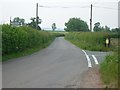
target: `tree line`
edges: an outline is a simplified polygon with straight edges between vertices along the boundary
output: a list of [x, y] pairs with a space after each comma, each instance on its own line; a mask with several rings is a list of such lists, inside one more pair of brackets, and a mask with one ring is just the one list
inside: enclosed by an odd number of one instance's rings
[[[41, 27], [38, 25], [42, 23], [42, 18], [41, 20], [38, 16], [37, 19], [37, 21], [35, 17], [32, 17], [30, 20], [32, 21], [28, 23], [25, 23], [25, 19], [18, 17], [16, 17], [12, 20], [10, 20], [10, 25], [12, 25], [14, 27], [24, 26], [28, 26], [34, 29], [36, 29], [36, 23], [37, 25], [37, 29], [40, 30], [41, 30]], [[51, 26], [52, 30], [55, 31], [55, 30], [57, 27], [56, 28], [56, 23], [53, 23]]]
[[[64, 28], [65, 31], [70, 32], [81, 32], [79, 31], [84, 32], [89, 32], [90, 30], [89, 31], [89, 27], [87, 23], [87, 22], [79, 18], [71, 18], [68, 20], [69, 21], [65, 23], [66, 28]], [[10, 20], [10, 24], [13, 26], [19, 27], [20, 26], [28, 26], [34, 29], [36, 29], [36, 22], [38, 24], [37, 27], [38, 30], [41, 30], [41, 28], [39, 24], [43, 23], [42, 22], [42, 18], [41, 20], [38, 16], [36, 21], [36, 17], [35, 19], [34, 17], [30, 19], [32, 21], [28, 23], [25, 23], [25, 19], [17, 17], [15, 17], [11, 22]], [[107, 26], [101, 26], [100, 22], [96, 22], [94, 25], [93, 30], [95, 32], [113, 32], [117, 33], [120, 32], [120, 28], [117, 28], [111, 29]], [[56, 27], [57, 29], [56, 23], [53, 23], [51, 26], [52, 30], [55, 31]]]
[[[83, 31], [82, 32], [90, 31], [88, 26], [87, 23], [88, 22], [84, 22], [86, 21], [79, 19], [81, 18], [70, 18], [68, 22], [66, 24], [65, 22], [66, 29], [65, 27], [65, 31], [72, 32], [76, 31], [77, 32]], [[120, 32], [120, 28], [117, 28], [111, 29], [107, 26], [103, 27], [104, 26], [101, 26], [100, 22], [98, 22], [94, 24], [93, 31], [96, 32], [116, 32], [116, 33]]]

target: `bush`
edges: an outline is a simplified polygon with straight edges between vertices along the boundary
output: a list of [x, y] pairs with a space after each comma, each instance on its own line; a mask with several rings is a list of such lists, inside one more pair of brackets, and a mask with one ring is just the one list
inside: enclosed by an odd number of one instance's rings
[[38, 31], [33, 29], [29, 27], [21, 26], [23, 27], [12, 27], [9, 25], [2, 25], [2, 54], [3, 56], [7, 54], [18, 52], [20, 52], [30, 48], [41, 46], [49, 42], [49, 41], [54, 39], [55, 37], [55, 35], [49, 33], [44, 31]]

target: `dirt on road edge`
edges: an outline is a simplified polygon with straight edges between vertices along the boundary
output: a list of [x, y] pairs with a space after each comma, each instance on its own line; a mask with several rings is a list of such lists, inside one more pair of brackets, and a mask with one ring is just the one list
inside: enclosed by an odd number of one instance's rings
[[99, 67], [97, 66], [91, 68], [90, 67], [88, 71], [84, 73], [83, 78], [80, 85], [82, 88], [105, 88], [105, 86], [102, 81], [100, 75]]

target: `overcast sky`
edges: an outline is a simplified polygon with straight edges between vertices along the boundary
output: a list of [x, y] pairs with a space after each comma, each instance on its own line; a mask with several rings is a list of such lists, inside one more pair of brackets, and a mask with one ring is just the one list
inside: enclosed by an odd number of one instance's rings
[[[88, 23], [89, 26], [90, 12], [90, 4], [93, 4], [93, 26], [95, 22], [100, 22], [102, 27], [106, 25], [112, 28], [118, 27], [118, 2], [119, 0], [85, 0], [87, 1], [79, 0], [0, 0], [0, 24], [6, 23], [10, 23], [9, 22], [11, 16], [13, 20], [14, 17], [18, 17], [23, 18], [27, 21], [25, 22], [30, 22], [30, 18], [33, 17], [35, 17], [36, 13], [35, 14], [36, 7], [36, 3], [40, 4], [39, 5], [47, 6], [51, 6], [54, 8], [51, 8], [39, 7], [39, 16], [42, 20], [42, 24], [40, 25], [42, 28], [47, 27], [51, 28], [52, 23], [56, 23], [57, 27], [62, 28], [66, 27], [64, 25], [65, 21], [66, 22], [70, 19], [68, 18], [76, 17], [80, 18]], [[69, 8], [59, 8], [61, 7], [71, 7]]]

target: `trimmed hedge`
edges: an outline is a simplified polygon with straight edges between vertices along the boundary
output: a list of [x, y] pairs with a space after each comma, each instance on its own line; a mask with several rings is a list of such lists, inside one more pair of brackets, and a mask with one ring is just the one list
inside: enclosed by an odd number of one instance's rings
[[30, 48], [41, 46], [49, 42], [49, 41], [54, 39], [55, 37], [55, 35], [48, 32], [43, 31], [39, 31], [31, 28], [29, 27], [24, 26], [20, 27], [13, 27], [9, 25], [2, 25], [2, 55], [6, 55], [12, 53], [20, 52]]

